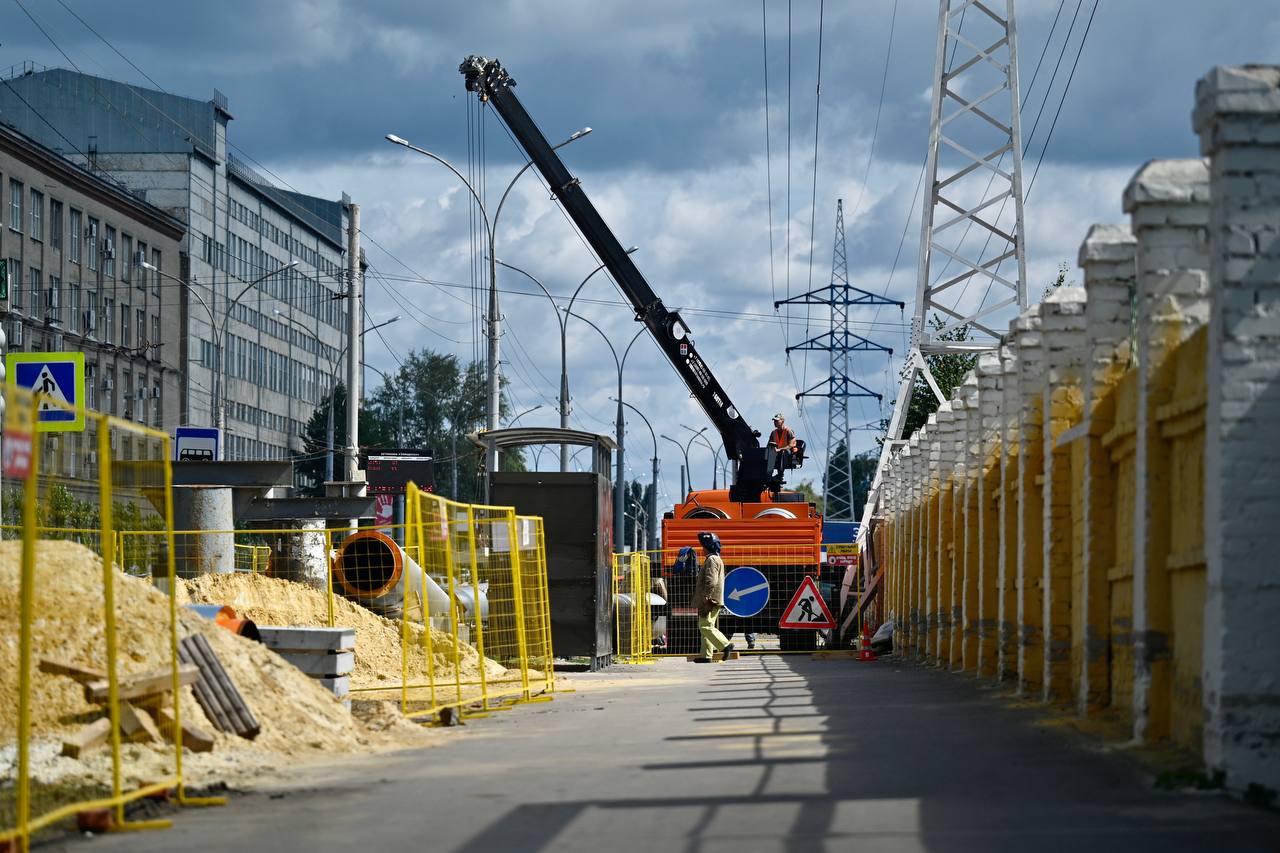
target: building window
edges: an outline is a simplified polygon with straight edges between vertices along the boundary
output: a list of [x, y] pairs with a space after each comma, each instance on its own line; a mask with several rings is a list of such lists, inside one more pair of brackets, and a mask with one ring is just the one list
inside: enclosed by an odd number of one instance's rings
[[88, 217], [87, 238], [89, 244], [88, 261], [88, 266], [90, 270], [98, 270], [99, 247], [98, 246], [98, 220], [93, 217]]
[[122, 393], [121, 400], [124, 418], [132, 417], [133, 398], [132, 391], [132, 373], [126, 370], [122, 372]]
[[73, 208], [69, 213], [69, 222], [68, 235], [69, 239], [68, 250], [68, 257], [71, 262], [79, 264], [81, 260], [82, 218], [81, 212]]
[[156, 380], [153, 384], [152, 393], [153, 415], [153, 426], [156, 428], [162, 428], [162, 394], [160, 381]]
[[22, 300], [22, 286], [21, 263], [19, 259], [13, 258], [9, 258], [7, 263], [8, 289], [11, 307], [16, 308], [21, 306]]
[[161, 356], [161, 352], [160, 348], [162, 344], [160, 330], [160, 320], [159, 315], [152, 314], [151, 317], [151, 337], [149, 342], [153, 348], [154, 358], [158, 361]]
[[69, 311], [68, 320], [68, 327], [71, 332], [79, 332], [81, 325], [81, 321], [80, 312], [81, 308], [80, 293], [80, 286], [76, 283], [70, 283], [68, 287], [68, 307]]
[[23, 224], [23, 211], [22, 209], [24, 188], [21, 182], [10, 178], [10, 228], [21, 233]]
[[61, 280], [59, 276], [49, 275], [48, 303], [46, 309], [46, 320], [55, 323], [61, 323], [62, 319], [61, 314]]
[[121, 304], [120, 308], [121, 326], [120, 324], [121, 332], [120, 345], [127, 347], [131, 345], [130, 326], [130, 308], [128, 304]]
[[[126, 234], [121, 234], [121, 279], [126, 282], [131, 281], [131, 268], [133, 260], [133, 242], [132, 237]], [[140, 289], [144, 286], [140, 276], [138, 284]]]
[[87, 290], [85, 296], [85, 314], [86, 318], [85, 327], [85, 331], [86, 335], [92, 336], [97, 333], [98, 325], [98, 296], [96, 292], [92, 290]]
[[114, 345], [116, 340], [114, 333], [115, 322], [114, 318], [115, 304], [114, 300], [110, 298], [104, 297], [102, 301], [102, 321], [103, 327], [102, 340], [109, 345]]
[[[148, 342], [146, 338], [145, 310], [138, 308], [135, 313], [137, 344], [138, 348], [144, 348]], [[147, 355], [144, 351], [143, 355]]]
[[42, 284], [42, 275], [39, 269], [33, 267], [29, 269], [30, 292], [30, 303], [29, 307], [31, 316], [38, 317], [40, 313]]
[[157, 270], [152, 273], [152, 294], [158, 297], [161, 295], [160, 286], [161, 286], [159, 270], [161, 269], [162, 256], [160, 250], [153, 249], [151, 255], [151, 265]]
[[50, 231], [49, 240], [51, 248], [61, 250], [63, 242], [63, 202], [50, 199], [49, 207]]
[[115, 266], [116, 238], [116, 232], [114, 228], [108, 226], [105, 231], [106, 235], [103, 244], [103, 275], [109, 278], [114, 277]]
[[97, 365], [93, 363], [88, 363], [85, 369], [86, 405], [89, 409], [97, 409], [98, 392], [96, 380], [97, 372]]
[[44, 198], [43, 194], [33, 188], [30, 192], [30, 235], [33, 240], [43, 240], [43, 204]]

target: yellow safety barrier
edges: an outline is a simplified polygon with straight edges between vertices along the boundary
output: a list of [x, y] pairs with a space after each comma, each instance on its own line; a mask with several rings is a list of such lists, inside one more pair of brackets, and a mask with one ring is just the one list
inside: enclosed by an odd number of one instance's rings
[[[726, 574], [726, 609], [721, 611], [718, 627], [735, 645], [736, 650], [770, 653], [809, 653], [835, 650], [835, 631], [825, 625], [840, 622], [840, 589], [848, 563], [854, 559], [847, 544], [724, 544], [721, 554]], [[638, 578], [640, 572], [619, 569], [643, 558], [648, 571], [649, 590], [666, 602], [652, 604], [647, 618], [655, 655], [683, 656], [698, 653], [700, 648], [694, 588], [703, 557], [701, 548], [691, 548], [695, 560], [681, 559], [681, 548], [671, 546], [659, 550], [614, 554], [615, 585], [625, 574]], [[618, 653], [627, 658], [627, 651], [637, 647], [619, 632]], [[615, 586], [615, 594], [629, 595], [625, 579], [622, 586]], [[780, 627], [789, 615], [798, 627]], [[638, 625], [627, 624], [627, 631], [639, 629]], [[816, 595], [804, 591], [810, 584]], [[624, 619], [619, 613], [619, 630]]]
[[654, 649], [652, 594], [662, 598], [660, 585], [655, 584], [652, 575], [650, 557], [642, 551], [613, 555], [613, 587], [615, 630], [615, 659], [620, 663], [642, 664], [655, 662]]
[[[170, 594], [166, 605], [156, 605], [153, 592], [122, 574], [152, 574], [167, 578], [173, 590], [172, 483], [169, 436], [101, 413], [67, 410], [54, 400], [7, 386], [3, 391], [3, 542], [0, 546], [0, 595], [7, 603], [0, 610], [0, 697], [9, 705], [0, 714], [0, 741], [13, 741], [16, 760], [0, 775], [0, 843], [27, 850], [33, 833], [87, 810], [109, 810], [113, 830], [168, 827], [169, 821], [131, 821], [125, 816], [126, 803], [169, 790], [182, 805], [212, 804], [223, 800], [188, 797], [183, 784], [176, 600]], [[169, 717], [172, 742], [162, 754], [164, 770], [147, 769], [145, 784], [131, 770], [134, 753], [121, 750], [122, 724], [155, 714]], [[63, 751], [89, 750], [105, 739], [109, 757], [109, 779], [74, 784], [54, 779], [38, 763], [61, 741]], [[122, 700], [122, 688], [129, 676], [156, 671], [169, 673], [169, 690], [150, 697], [147, 709]], [[123, 546], [120, 529], [146, 530], [156, 541]], [[164, 627], [136, 625], [134, 609], [143, 605]]]

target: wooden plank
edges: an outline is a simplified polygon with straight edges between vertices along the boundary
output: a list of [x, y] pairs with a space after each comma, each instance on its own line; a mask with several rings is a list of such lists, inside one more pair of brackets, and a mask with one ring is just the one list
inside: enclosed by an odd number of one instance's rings
[[105, 679], [107, 678], [107, 673], [102, 670], [80, 666], [51, 658], [41, 658], [39, 662], [40, 671], [45, 673], [66, 676], [82, 684]]
[[353, 652], [348, 651], [336, 653], [308, 653], [282, 652], [280, 656], [309, 676], [324, 676], [329, 677], [347, 675], [354, 670], [355, 657]]
[[262, 643], [276, 652], [311, 652], [352, 650], [355, 646], [356, 636], [354, 628], [302, 627], [284, 627], [258, 626]]
[[204, 636], [196, 634], [183, 639], [179, 645], [179, 654], [184, 663], [190, 663], [198, 666], [199, 676], [193, 688], [197, 700], [216, 727], [248, 739], [254, 738], [261, 730], [260, 726]]
[[[193, 752], [208, 752], [213, 750], [215, 744], [214, 737], [198, 727], [184, 723], [181, 728], [182, 745]], [[168, 740], [172, 740], [174, 719], [170, 709], [163, 707], [158, 707], [152, 712], [160, 731]]]
[[119, 709], [119, 722], [122, 736], [126, 740], [132, 742], [157, 743], [162, 741], [161, 733], [149, 714], [144, 710], [136, 707], [128, 702], [121, 702]]
[[[123, 700], [140, 698], [170, 691], [172, 686], [172, 670], [168, 667], [124, 677], [118, 679], [118, 699]], [[98, 703], [107, 702], [109, 693], [108, 681], [104, 679], [85, 684], [85, 695], [87, 701]], [[199, 674], [198, 669], [192, 666], [179, 665], [179, 685], [195, 684]]]
[[111, 730], [111, 720], [107, 717], [102, 717], [86, 725], [62, 741], [61, 755], [73, 758], [79, 758], [86, 752], [104, 743], [110, 734]]

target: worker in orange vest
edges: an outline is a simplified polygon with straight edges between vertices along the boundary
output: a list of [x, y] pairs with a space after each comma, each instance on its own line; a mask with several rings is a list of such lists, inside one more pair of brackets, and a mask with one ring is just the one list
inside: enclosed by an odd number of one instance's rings
[[792, 458], [796, 448], [796, 439], [794, 431], [785, 425], [785, 420], [783, 414], [779, 412], [773, 416], [774, 428], [769, 437], [769, 442], [776, 452], [774, 469], [776, 473], [780, 474], [793, 467]]

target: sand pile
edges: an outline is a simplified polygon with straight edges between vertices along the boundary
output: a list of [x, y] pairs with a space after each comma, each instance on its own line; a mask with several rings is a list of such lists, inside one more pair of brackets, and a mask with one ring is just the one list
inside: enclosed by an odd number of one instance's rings
[[[419, 743], [428, 736], [413, 724], [365, 726], [319, 685], [259, 643], [242, 639], [189, 611], [179, 610], [179, 635], [204, 634], [263, 728], [253, 742], [217, 731], [196, 702], [189, 686], [181, 696], [183, 719], [216, 736], [214, 752], [183, 756], [194, 780], [210, 781], [280, 764], [280, 757], [302, 758]], [[33, 628], [33, 668], [41, 657], [51, 657], [87, 667], [105, 668], [101, 558], [85, 547], [68, 541], [38, 542]], [[107, 751], [97, 750], [81, 762], [55, 755], [61, 736], [102, 715], [102, 707], [85, 701], [83, 689], [69, 678], [33, 672], [32, 725], [38, 774], [47, 779], [75, 775], [98, 778], [107, 765]], [[116, 572], [114, 585], [117, 617], [118, 671], [122, 676], [167, 666], [169, 659], [169, 598], [144, 581]], [[16, 731], [20, 542], [0, 542], [0, 727], [0, 765], [0, 776], [4, 776]], [[154, 778], [173, 762], [167, 746], [131, 744], [125, 748], [129, 777]]]
[[[328, 601], [325, 593], [304, 584], [250, 573], [204, 574], [183, 584], [189, 601], [230, 605], [241, 616], [262, 625], [279, 626], [319, 626], [328, 623]], [[401, 622], [381, 617], [339, 595], [334, 595], [334, 626], [354, 628], [357, 635], [355, 653], [356, 665], [351, 677], [352, 688], [367, 688], [399, 684], [402, 679]], [[453, 678], [454, 637], [450, 634], [432, 628], [430, 637], [435, 679], [452, 682]], [[410, 682], [417, 683], [425, 680], [427, 659], [422, 625], [409, 624], [410, 657]], [[459, 674], [463, 682], [479, 680], [481, 660], [477, 650], [469, 644], [458, 643]], [[509, 679], [517, 676], [492, 659], [484, 659], [486, 679]]]

